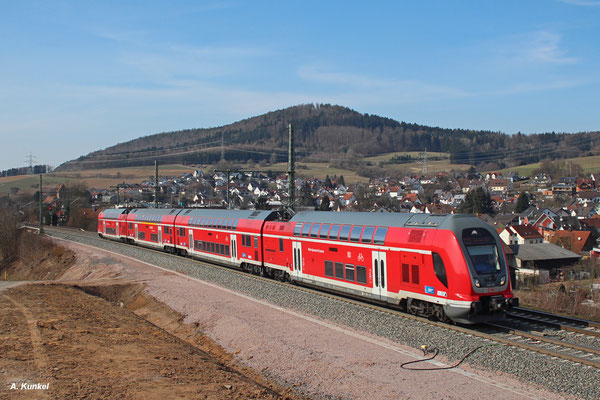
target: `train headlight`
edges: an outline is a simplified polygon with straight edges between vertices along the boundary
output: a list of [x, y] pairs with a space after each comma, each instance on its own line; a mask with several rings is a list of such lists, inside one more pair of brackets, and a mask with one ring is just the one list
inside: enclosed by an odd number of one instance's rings
[[479, 287], [477, 288], [481, 287], [481, 283], [480, 283], [479, 279], [475, 279], [474, 282], [476, 287]]
[[506, 277], [504, 276], [503, 275], [500, 279], [500, 285], [504, 285], [506, 281]]

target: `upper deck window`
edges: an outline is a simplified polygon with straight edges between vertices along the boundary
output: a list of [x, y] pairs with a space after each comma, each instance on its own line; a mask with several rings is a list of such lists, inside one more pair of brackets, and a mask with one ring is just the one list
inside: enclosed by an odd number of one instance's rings
[[302, 236], [304, 237], [308, 237], [309, 235], [310, 230], [311, 226], [311, 223], [305, 223], [302, 229]]
[[383, 245], [384, 244], [388, 229], [387, 227], [378, 227], [376, 231], [375, 232], [373, 243], [375, 244], [379, 244]]
[[323, 224], [319, 234], [319, 237], [322, 239], [327, 239], [330, 226], [330, 224]]
[[318, 233], [321, 226], [321, 224], [315, 223], [312, 227], [310, 231], [310, 237], [316, 238], [318, 237]]
[[364, 228], [364, 229], [361, 240], [362, 243], [371, 243], [372, 239], [375, 229], [375, 227], [369, 226], [368, 226]]
[[363, 230], [363, 226], [354, 226], [351, 231], [350, 237], [350, 241], [355, 242], [359, 242], [362, 230]]
[[351, 230], [351, 226], [349, 225], [342, 225], [340, 232], [339, 239], [340, 240], [347, 241]]
[[302, 228], [303, 223], [296, 223], [295, 227], [293, 232], [294, 236], [300, 236]]
[[329, 239], [332, 240], [337, 240], [340, 228], [340, 225], [332, 225], [329, 234]]

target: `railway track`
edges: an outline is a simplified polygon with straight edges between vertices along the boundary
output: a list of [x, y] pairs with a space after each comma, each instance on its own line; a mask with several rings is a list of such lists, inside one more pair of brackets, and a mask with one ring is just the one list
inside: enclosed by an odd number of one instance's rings
[[[569, 323], [565, 317], [555, 316], [549, 313], [533, 322], [533, 317], [529, 319], [526, 326], [515, 326], [511, 321], [524, 321], [526, 312], [533, 316], [534, 311], [520, 308], [514, 313], [508, 314], [507, 323], [499, 324], [485, 324], [469, 327], [448, 324], [430, 320], [403, 312], [397, 309], [358, 300], [341, 295], [314, 289], [308, 287], [292, 285], [227, 267], [193, 259], [187, 257], [187, 260], [202, 265], [220, 269], [254, 279], [289, 288], [351, 304], [374, 311], [391, 315], [395, 317], [413, 320], [472, 336], [481, 338], [493, 343], [510, 346], [543, 354], [552, 357], [600, 369], [600, 341], [596, 335], [599, 331], [593, 322], [572, 319]], [[46, 230], [47, 234], [66, 233], [72, 236], [80, 237], [106, 244], [106, 240], [99, 238], [95, 233], [63, 228], [51, 228]], [[565, 332], [571, 335], [586, 335], [598, 343], [589, 345], [572, 341], [548, 332], [548, 327], [553, 332]], [[168, 257], [180, 257], [159, 251], [140, 247], [136, 248]], [[132, 246], [114, 241], [109, 242], [127, 248]]]

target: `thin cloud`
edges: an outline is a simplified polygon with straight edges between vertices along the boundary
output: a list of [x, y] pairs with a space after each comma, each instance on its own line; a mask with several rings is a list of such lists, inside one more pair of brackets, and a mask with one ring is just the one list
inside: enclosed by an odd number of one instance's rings
[[565, 64], [574, 64], [580, 61], [575, 57], [568, 56], [566, 50], [560, 47], [562, 38], [558, 33], [545, 30], [514, 36], [513, 43], [500, 48], [499, 53], [499, 57], [506, 62], [513, 64], [552, 64], [556, 65]]
[[339, 96], [346, 99], [350, 97], [357, 99], [361, 98], [370, 103], [408, 103], [442, 99], [470, 97], [471, 93], [459, 88], [442, 85], [431, 84], [416, 80], [407, 80], [381, 79], [349, 73], [324, 71], [312, 66], [302, 66], [297, 72], [299, 77], [305, 81], [325, 84], [338, 87]]

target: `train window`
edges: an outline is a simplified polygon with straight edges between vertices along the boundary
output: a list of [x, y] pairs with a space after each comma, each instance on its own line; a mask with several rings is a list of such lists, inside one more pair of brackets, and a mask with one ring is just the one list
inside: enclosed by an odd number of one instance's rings
[[133, 229], [133, 223], [128, 223], [128, 229]]
[[330, 224], [323, 224], [320, 231], [319, 236], [322, 239], [327, 239], [330, 226]]
[[206, 223], [208, 218], [206, 217], [202, 217], [200, 225], [203, 227], [206, 227]]
[[333, 267], [333, 262], [329, 261], [325, 261], [325, 276], [332, 277], [334, 276]]
[[342, 225], [341, 229], [340, 230], [339, 240], [342, 241], [347, 241], [351, 230], [351, 226], [349, 225]]
[[225, 255], [225, 246], [224, 244], [220, 244], [220, 253], [221, 255]]
[[190, 209], [185, 212], [186, 215], [190, 213], [192, 210]]
[[227, 229], [230, 230], [232, 229], [233, 219], [228, 219], [227, 225]]
[[336, 262], [335, 265], [335, 278], [340, 279], [344, 279], [344, 264], [342, 263]]
[[412, 280], [410, 281], [414, 284], [419, 284], [419, 269], [418, 265], [412, 265], [411, 275]]
[[345, 267], [345, 279], [348, 281], [352, 281], [352, 283], [355, 279], [355, 272], [354, 265], [348, 264], [346, 264]]
[[374, 273], [374, 287], [378, 287], [379, 285], [379, 264], [377, 258], [376, 260], [375, 258], [373, 267]]
[[212, 228], [216, 228], [217, 226], [218, 218], [212, 218], [211, 222], [211, 226]]
[[302, 237], [308, 237], [309, 235], [310, 230], [311, 226], [311, 223], [305, 223], [302, 229]]
[[294, 233], [293, 231], [294, 236], [300, 236], [302, 228], [302, 223], [296, 223], [296, 224], [294, 228]]
[[438, 253], [433, 252], [432, 254], [433, 260], [434, 270], [435, 274], [438, 279], [444, 286], [448, 287], [448, 285], [446, 271], [443, 261], [441, 257]]
[[354, 226], [352, 229], [350, 236], [350, 241], [355, 242], [359, 242], [363, 226]]
[[404, 263], [402, 265], [402, 281], [405, 282], [410, 282], [409, 269], [409, 265]]
[[367, 282], [367, 276], [366, 267], [362, 266], [356, 266], [356, 281], [360, 283], [366, 284]]
[[239, 220], [237, 219], [235, 219], [233, 223], [233, 230], [237, 230], [237, 228]]
[[158, 242], [158, 234], [152, 233], [151, 232], [150, 239], [150, 240], [154, 242]]
[[258, 236], [254, 236], [254, 247], [257, 248], [258, 248]]
[[385, 275], [386, 277], [385, 270], [385, 262], [384, 260], [380, 260], [381, 278], [381, 287], [384, 288], [385, 288], [386, 283], [385, 282]]
[[321, 224], [316, 223], [314, 224], [313, 224], [311, 229], [310, 232], [310, 237], [316, 238], [318, 237], [318, 233], [321, 226]]
[[145, 233], [143, 232], [138, 232], [138, 239], [143, 240], [145, 240]]
[[332, 225], [329, 234], [329, 239], [332, 240], [337, 240], [340, 228], [340, 225]]
[[280, 238], [279, 241], [279, 250], [280, 252], [284, 252], [284, 242], [282, 238]]
[[225, 245], [225, 254], [228, 258], [230, 255], [230, 249], [229, 245]]
[[207, 250], [208, 252], [208, 246], [206, 241], [203, 241], [202, 244], [202, 250], [206, 252]]
[[363, 243], [371, 243], [373, 235], [375, 231], [375, 227], [367, 226], [366, 226], [362, 234], [361, 241]]
[[216, 253], [215, 244], [216, 243], [212, 242], [210, 243], [211, 247], [211, 251], [212, 253]]
[[385, 239], [388, 229], [387, 227], [383, 228], [384, 227], [378, 227], [375, 233], [373, 243], [382, 245], [385, 243]]

